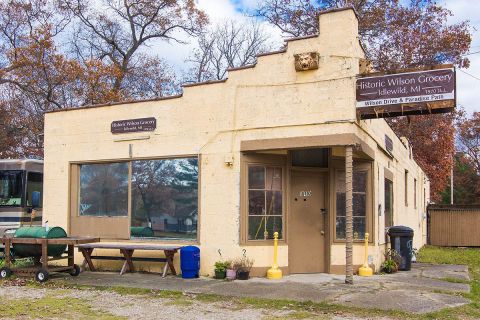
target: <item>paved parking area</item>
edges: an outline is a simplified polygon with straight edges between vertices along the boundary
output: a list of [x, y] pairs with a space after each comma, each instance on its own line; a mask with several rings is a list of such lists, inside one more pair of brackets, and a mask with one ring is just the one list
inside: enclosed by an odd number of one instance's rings
[[300, 301], [328, 302], [350, 306], [356, 306], [364, 308], [377, 308], [387, 310], [397, 310], [415, 313], [424, 313], [436, 311], [444, 308], [460, 306], [469, 303], [461, 294], [470, 292], [468, 267], [457, 265], [434, 265], [418, 263], [413, 265], [412, 270], [408, 272], [401, 272], [391, 275], [376, 275], [366, 278], [354, 276], [354, 285], [344, 285], [344, 277], [326, 274], [304, 274], [287, 276], [280, 280], [269, 280], [262, 278], [253, 278], [247, 281], [224, 281], [207, 278], [191, 279], [183, 279], [171, 276], [164, 278], [157, 274], [132, 273], [121, 276], [117, 273], [105, 272], [86, 272], [75, 278], [59, 275], [55, 279], [63, 279], [72, 284], [76, 284], [96, 286], [113, 286], [143, 288], [157, 290], [171, 290], [192, 293], [207, 293], [228, 296], [265, 298], [270, 299], [284, 299]]

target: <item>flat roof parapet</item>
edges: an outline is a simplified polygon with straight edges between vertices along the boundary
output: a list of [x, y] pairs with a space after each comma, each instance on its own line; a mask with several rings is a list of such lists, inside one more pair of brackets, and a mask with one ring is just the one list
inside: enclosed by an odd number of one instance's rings
[[45, 113], [52, 113], [68, 111], [77, 110], [96, 108], [110, 106], [120, 105], [125, 104], [129, 104], [147, 102], [167, 100], [173, 99], [180, 98], [184, 95], [182, 94], [177, 94], [179, 95], [174, 95], [170, 96], [160, 97], [145, 99], [136, 99], [120, 101], [110, 102], [101, 104], [97, 104], [84, 106], [75, 107], [71, 107], [53, 110], [43, 112]]

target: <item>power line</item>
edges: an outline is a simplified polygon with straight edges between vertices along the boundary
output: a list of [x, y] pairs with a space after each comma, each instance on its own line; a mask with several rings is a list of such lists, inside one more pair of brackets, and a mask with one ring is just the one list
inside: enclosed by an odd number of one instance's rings
[[473, 52], [464, 54], [464, 56], [466, 56], [480, 53], [480, 51], [477, 51]]
[[480, 78], [465, 71], [461, 69], [457, 69], [460, 71], [466, 74], [475, 79], [480, 81]]

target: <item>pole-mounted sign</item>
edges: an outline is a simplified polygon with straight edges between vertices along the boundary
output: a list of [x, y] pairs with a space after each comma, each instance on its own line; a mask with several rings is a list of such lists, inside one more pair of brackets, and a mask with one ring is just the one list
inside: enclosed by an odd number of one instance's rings
[[451, 112], [455, 106], [455, 71], [452, 65], [446, 66], [438, 66], [429, 70], [404, 71], [388, 74], [373, 74], [364, 76], [357, 79], [356, 86], [356, 102], [357, 112], [362, 119], [389, 117], [418, 114], [440, 113]]

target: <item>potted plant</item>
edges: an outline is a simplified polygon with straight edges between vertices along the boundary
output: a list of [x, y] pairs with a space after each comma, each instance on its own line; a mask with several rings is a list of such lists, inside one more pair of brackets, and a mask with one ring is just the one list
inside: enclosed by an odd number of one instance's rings
[[397, 272], [398, 270], [399, 265], [401, 261], [401, 257], [400, 256], [396, 251], [392, 249], [388, 249], [384, 256], [385, 256], [385, 260], [381, 265], [381, 270], [385, 273], [389, 274]]
[[218, 279], [225, 279], [226, 275], [226, 271], [228, 266], [229, 266], [229, 262], [225, 261], [218, 261], [214, 263], [215, 269], [215, 278]]
[[249, 278], [249, 274], [254, 262], [254, 260], [246, 257], [244, 256], [241, 260], [240, 258], [239, 264], [237, 270], [237, 279], [242, 280], [248, 280]]
[[236, 269], [233, 262], [229, 260], [229, 261], [224, 262], [226, 263], [226, 278], [229, 280], [235, 280], [236, 278]]

